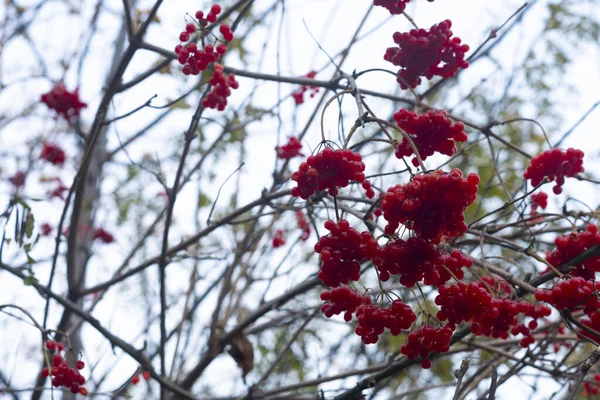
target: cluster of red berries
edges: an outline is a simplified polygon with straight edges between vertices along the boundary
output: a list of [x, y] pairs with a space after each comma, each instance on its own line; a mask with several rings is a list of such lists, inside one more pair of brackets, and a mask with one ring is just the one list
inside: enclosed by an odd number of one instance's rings
[[437, 314], [437, 318], [442, 321], [448, 320], [450, 323], [457, 324], [464, 322], [471, 322], [479, 315], [487, 311], [492, 299], [491, 295], [485, 288], [478, 284], [473, 282], [467, 284], [460, 282], [455, 285], [449, 286], [440, 286], [438, 289], [439, 293], [435, 300], [435, 304], [441, 307]]
[[57, 186], [48, 192], [49, 197], [52, 198], [58, 198], [62, 200], [64, 200], [65, 196], [65, 192], [69, 191], [69, 187], [65, 186], [61, 179], [57, 177], [54, 178], [49, 181], [55, 182]]
[[26, 175], [23, 171], [17, 171], [14, 176], [13, 176], [8, 179], [9, 181], [16, 189], [21, 188], [25, 185], [25, 181]]
[[406, 5], [412, 0], [374, 0], [374, 6], [381, 6], [385, 8], [392, 14], [401, 14], [405, 11]]
[[395, 32], [393, 36], [394, 42], [399, 46], [387, 48], [384, 59], [401, 68], [398, 72], [398, 81], [403, 89], [410, 87], [414, 88], [422, 82], [421, 77], [432, 79], [434, 75], [446, 78], [454, 76], [458, 70], [467, 68], [469, 64], [465, 59], [465, 53], [469, 50], [469, 46], [461, 43], [461, 39], [457, 37], [452, 38], [451, 20], [447, 20], [432, 26], [430, 30], [420, 29], [414, 29], [407, 33]]
[[375, 191], [373, 190], [371, 182], [367, 180], [363, 181], [361, 186], [365, 191], [365, 196], [370, 199], [373, 199], [375, 195]]
[[287, 143], [282, 146], [278, 146], [275, 148], [277, 153], [277, 157], [280, 159], [288, 160], [294, 157], [299, 156], [304, 156], [301, 151], [302, 147], [302, 143], [294, 136], [290, 136], [288, 143]]
[[381, 204], [384, 218], [388, 221], [385, 232], [390, 235], [394, 234], [401, 223], [406, 225], [416, 233], [420, 238], [429, 240], [438, 244], [443, 236], [453, 238], [467, 232], [467, 226], [464, 220], [464, 210], [475, 201], [479, 176], [474, 173], [469, 174], [467, 178], [463, 178], [461, 170], [455, 168], [449, 174], [439, 170], [429, 173], [415, 175], [407, 185], [397, 185], [388, 189]]
[[531, 180], [531, 184], [535, 186], [541, 183], [546, 176], [550, 181], [555, 181], [556, 183], [552, 190], [556, 194], [562, 193], [562, 186], [565, 181], [565, 177], [574, 177], [579, 173], [584, 172], [583, 163], [583, 159], [584, 155], [583, 151], [571, 148], [565, 151], [556, 148], [554, 149], [545, 151], [532, 159], [524, 174], [524, 178]]
[[39, 229], [42, 236], [48, 236], [52, 233], [53, 229], [53, 228], [50, 224], [46, 223], [42, 223], [44, 224], [41, 224]]
[[464, 275], [462, 268], [472, 266], [472, 260], [456, 249], [450, 254], [441, 254], [433, 243], [420, 238], [411, 237], [407, 240], [400, 239], [388, 242], [385, 246], [378, 248], [373, 260], [374, 265], [378, 268], [380, 281], [387, 281], [391, 275], [398, 275], [400, 283], [407, 287], [413, 287], [417, 282], [422, 281], [427, 285], [438, 286], [448, 281], [454, 275], [460, 280]]
[[[490, 336], [494, 338], [498, 338], [507, 339], [511, 328], [519, 325], [518, 315], [522, 314], [533, 319], [540, 319], [551, 315], [551, 310], [548, 306], [542, 305], [536, 305], [523, 301], [517, 301], [506, 298], [493, 298], [489, 304], [487, 311], [474, 317], [471, 326], [471, 332], [476, 335]], [[530, 336], [527, 332], [525, 336]]]
[[321, 293], [320, 297], [322, 301], [326, 302], [321, 307], [321, 311], [327, 318], [331, 318], [334, 315], [340, 315], [343, 311], [345, 321], [349, 322], [352, 318], [352, 316], [359, 306], [366, 304], [371, 304], [370, 298], [367, 296], [363, 296], [358, 293], [347, 286], [343, 285]]
[[54, 165], [63, 165], [66, 159], [65, 153], [58, 145], [51, 143], [44, 143], [42, 147], [42, 151], [40, 157], [42, 159], [49, 162]]
[[96, 228], [93, 234], [93, 240], [98, 240], [102, 242], [102, 243], [109, 244], [113, 242], [115, 240], [113, 235], [109, 232], [102, 228]]
[[[319, 87], [315, 86], [307, 86], [303, 85], [298, 89], [291, 93], [296, 105], [300, 105], [304, 103], [304, 96], [306, 92], [310, 90], [310, 97], [313, 98], [319, 91]], [[311, 71], [302, 77], [303, 78], [314, 79], [316, 75], [316, 71]]]
[[391, 334], [395, 336], [399, 335], [401, 331], [409, 329], [416, 320], [416, 316], [411, 307], [400, 300], [394, 300], [389, 308], [383, 308], [373, 305], [368, 304], [359, 306], [356, 312], [358, 324], [354, 332], [360, 336], [363, 343], [368, 344], [373, 344], [377, 342], [380, 335], [384, 332], [385, 328], [389, 329]]
[[360, 183], [364, 182], [365, 178], [364, 172], [365, 168], [361, 155], [349, 149], [340, 150], [336, 150], [326, 147], [323, 151], [314, 156], [309, 156], [306, 161], [300, 164], [299, 169], [293, 173], [291, 179], [299, 185], [292, 189], [292, 196], [307, 199], [317, 191], [328, 189], [330, 195], [335, 196], [337, 193], [337, 187], [347, 187], [351, 180]]
[[286, 241], [284, 237], [284, 233], [283, 230], [279, 229], [280, 230], [277, 230], [272, 240], [272, 246], [275, 248], [281, 247], [281, 246], [285, 245]]
[[[555, 240], [556, 249], [546, 254], [546, 260], [556, 267], [568, 262], [586, 250], [595, 245], [600, 243], [600, 234], [596, 225], [589, 224], [585, 232], [575, 232], [562, 236], [557, 237]], [[600, 272], [600, 256], [589, 257], [586, 261], [575, 266], [577, 268], [569, 273], [573, 276], [578, 276], [582, 277], [586, 280], [593, 280], [595, 277], [595, 272]]]
[[[596, 311], [589, 314], [584, 318], [582, 318], [580, 322], [584, 325], [597, 332], [600, 332], [600, 312]], [[596, 342], [596, 343], [600, 343], [600, 335], [595, 334], [585, 329], [581, 328], [578, 331], [578, 336], [582, 338], [588, 338]]]
[[[140, 377], [139, 374], [137, 374], [132, 377], [131, 382], [133, 385], [137, 385], [140, 381]], [[150, 371], [143, 371], [142, 373], [142, 377], [147, 381], [151, 378], [151, 374]]]
[[[206, 70], [209, 64], [216, 62], [227, 52], [227, 45], [223, 42], [215, 46], [211, 44], [206, 44], [203, 48], [198, 46], [197, 41], [198, 37], [194, 37], [190, 42], [185, 45], [180, 43], [174, 48], [177, 55], [178, 61], [183, 66], [182, 71], [185, 75], [197, 75], [202, 71]], [[185, 31], [181, 32], [179, 38], [180, 42], [188, 42], [190, 39], [190, 35], [195, 34], [197, 30], [203, 30], [209, 22], [215, 22], [218, 14], [221, 10], [221, 6], [214, 4], [205, 19], [202, 11], [196, 11], [197, 23], [187, 23]], [[222, 35], [224, 40], [228, 42], [233, 40], [234, 36], [230, 26], [226, 24], [222, 24], [219, 29]]]
[[541, 208], [541, 209], [545, 210], [548, 204], [548, 195], [544, 192], [538, 192], [540, 193], [535, 193], [531, 195], [532, 212], [538, 211], [537, 210], [537, 208]]
[[423, 369], [427, 369], [431, 367], [431, 362], [428, 358], [432, 352], [440, 353], [444, 353], [449, 351], [452, 334], [455, 328], [454, 324], [448, 324], [440, 328], [435, 328], [430, 325], [424, 325], [408, 334], [407, 342], [402, 346], [400, 350], [402, 354], [406, 355], [408, 359], [413, 360], [419, 356], [422, 357], [421, 365]]
[[378, 245], [376, 240], [367, 231], [360, 233], [350, 226], [349, 221], [341, 219], [337, 224], [331, 220], [325, 222], [325, 228], [330, 231], [330, 235], [322, 236], [314, 247], [315, 252], [320, 254], [322, 266], [318, 276], [326, 287], [336, 287], [343, 284], [360, 279], [360, 262], [367, 259], [371, 259], [377, 250]]
[[50, 340], [46, 342], [46, 349], [51, 353], [58, 352], [54, 354], [51, 360], [51, 367], [43, 367], [41, 374], [44, 378], [52, 375], [52, 384], [54, 387], [58, 387], [62, 386], [68, 389], [73, 393], [78, 393], [85, 396], [89, 393], [86, 388], [82, 386], [86, 381], [79, 371], [85, 367], [85, 363], [83, 361], [79, 360], [75, 362], [75, 368], [70, 367], [68, 361], [60, 354], [64, 349], [64, 344]]
[[595, 395], [599, 394], [600, 382], [600, 374], [594, 374], [593, 379], [596, 383], [583, 382], [584, 390], [583, 396], [587, 398], [588, 397], [592, 395]]
[[215, 64], [213, 74], [209, 82], [209, 83], [213, 88], [202, 101], [202, 105], [207, 108], [217, 109], [219, 111], [223, 111], [227, 104], [227, 99], [231, 94], [231, 89], [236, 89], [239, 87], [239, 83], [235, 79], [235, 75], [232, 73], [227, 75], [223, 74], [224, 68], [221, 64]]
[[[455, 142], [464, 142], [468, 139], [462, 122], [455, 122], [447, 116], [445, 111], [439, 110], [431, 110], [424, 114], [419, 115], [414, 112], [402, 109], [392, 116], [399, 126], [410, 136], [418, 150], [422, 161], [437, 152], [451, 157], [456, 151], [456, 147]], [[414, 152], [407, 139], [403, 138], [402, 142], [398, 146], [395, 154], [397, 158], [413, 155]], [[414, 167], [419, 165], [416, 155], [412, 160]]]
[[68, 91], [63, 84], [59, 83], [54, 86], [49, 92], [41, 95], [41, 101], [48, 106], [48, 108], [55, 110], [57, 114], [63, 116], [70, 123], [71, 119], [79, 117], [81, 109], [86, 108], [87, 104], [82, 102], [79, 97], [78, 88], [71, 92]]
[[308, 220], [306, 218], [302, 210], [298, 210], [296, 213], [296, 219], [298, 226], [302, 231], [301, 240], [305, 241], [310, 237], [311, 231], [310, 225]]
[[535, 293], [536, 300], [545, 302], [550, 304], [560, 311], [566, 309], [572, 311], [576, 309], [583, 308], [586, 314], [592, 313], [595, 309], [600, 308], [600, 298], [596, 295], [597, 289], [596, 282], [579, 277], [573, 277], [575, 278], [559, 281], [553, 289], [537, 289]]

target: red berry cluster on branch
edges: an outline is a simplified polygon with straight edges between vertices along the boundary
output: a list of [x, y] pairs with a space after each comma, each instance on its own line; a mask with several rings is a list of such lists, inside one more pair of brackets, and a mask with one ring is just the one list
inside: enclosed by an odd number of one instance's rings
[[44, 378], [50, 376], [52, 377], [52, 385], [55, 387], [60, 387], [62, 386], [74, 393], [78, 393], [82, 395], [87, 395], [87, 389], [82, 386], [86, 381], [79, 371], [85, 367], [85, 363], [83, 361], [79, 360], [75, 362], [75, 368], [70, 367], [68, 361], [60, 354], [64, 349], [64, 344], [50, 340], [46, 342], [46, 348], [50, 354], [54, 353], [56, 351], [57, 353], [53, 355], [50, 361], [51, 365], [43, 368], [41, 374]]
[[23, 171], [17, 171], [14, 176], [13, 176], [8, 179], [11, 184], [17, 189], [21, 188], [25, 185], [25, 181], [26, 175]]
[[[455, 142], [464, 142], [468, 139], [462, 122], [455, 122], [446, 115], [445, 111], [431, 110], [424, 114], [419, 115], [414, 112], [404, 109], [400, 109], [393, 117], [399, 127], [405, 131], [410, 137], [416, 146], [422, 161], [437, 152], [451, 157], [456, 151], [456, 147]], [[406, 156], [410, 156], [415, 153], [405, 137], [398, 146], [396, 152], [396, 157], [400, 159]], [[419, 165], [416, 155], [412, 160], [414, 167]]]
[[538, 192], [540, 193], [535, 193], [531, 195], [532, 211], [533, 212], [537, 211], [537, 208], [542, 208], [540, 209], [545, 210], [548, 204], [548, 195], [544, 192]]
[[[133, 385], [137, 385], [140, 381], [140, 376], [137, 374], [132, 377], [131, 382]], [[142, 373], [142, 377], [147, 381], [151, 378], [151, 374], [150, 371], [143, 371]]]
[[451, 20], [447, 20], [432, 26], [429, 30], [421, 29], [414, 29], [407, 33], [396, 32], [393, 36], [394, 42], [399, 46], [387, 48], [384, 59], [401, 68], [398, 72], [398, 81], [403, 89], [410, 87], [414, 88], [422, 82], [421, 77], [431, 79], [435, 76], [446, 78], [454, 76], [458, 70], [467, 68], [469, 64], [465, 59], [465, 53], [469, 50], [469, 46], [461, 43], [461, 39], [457, 37], [452, 38]]
[[[557, 267], [568, 262], [596, 244], [600, 244], [600, 234], [596, 225], [589, 224], [585, 232], [574, 232], [567, 235], [557, 237], [555, 240], [556, 249], [550, 252], [546, 256], [546, 260], [554, 266]], [[597, 256], [589, 258], [582, 263], [575, 265], [576, 269], [569, 272], [573, 276], [578, 276], [582, 277], [586, 280], [593, 280], [595, 276], [595, 272], [600, 272], [600, 256]]]
[[284, 234], [283, 230], [279, 229], [280, 230], [277, 230], [273, 238], [272, 242], [272, 246], [275, 248], [281, 247], [281, 246], [285, 245], [286, 241], [284, 237]]
[[324, 236], [315, 244], [314, 248], [315, 252], [320, 254], [322, 262], [321, 270], [318, 275], [325, 286], [332, 287], [336, 287], [343, 284], [360, 279], [360, 262], [364, 260], [372, 258], [378, 246], [377, 242], [368, 231], [360, 233], [350, 226], [349, 222], [342, 219], [336, 224], [332, 219], [325, 222], [325, 228], [330, 231], [329, 235]]
[[54, 86], [49, 92], [41, 95], [41, 101], [48, 106], [48, 108], [55, 110], [57, 114], [65, 118], [70, 123], [72, 118], [78, 118], [80, 114], [81, 109], [86, 108], [87, 104], [82, 102], [79, 97], [78, 88], [76, 88], [73, 92], [69, 92], [64, 85], [59, 83]]
[[227, 104], [227, 99], [231, 94], [231, 89], [236, 89], [239, 87], [239, 83], [235, 80], [235, 76], [233, 73], [226, 75], [223, 73], [224, 67], [220, 64], [215, 64], [213, 74], [209, 82], [209, 83], [213, 88], [202, 101], [202, 105], [207, 108], [217, 109], [219, 111], [223, 111]]
[[595, 311], [588, 314], [587, 317], [581, 319], [581, 323], [592, 330], [598, 332], [599, 334], [593, 333], [581, 327], [578, 331], [578, 336], [582, 338], [588, 338], [597, 343], [600, 344], [600, 316], [600, 312]]
[[553, 289], [537, 289], [535, 293], [536, 300], [545, 302], [550, 304], [560, 311], [565, 309], [572, 311], [582, 308], [584, 309], [584, 313], [588, 314], [600, 307], [600, 298], [596, 295], [597, 287], [596, 282], [588, 280], [588, 281], [581, 277], [573, 277], [575, 278], [559, 281]]
[[434, 302], [441, 307], [437, 314], [437, 318], [442, 321], [448, 320], [450, 323], [457, 324], [464, 322], [471, 322], [479, 315], [488, 311], [489, 306], [492, 300], [490, 293], [484, 288], [474, 282], [466, 284], [460, 281], [458, 284], [450, 286], [440, 286], [438, 289], [439, 293]]
[[388, 221], [385, 232], [390, 235], [396, 231], [401, 223], [413, 230], [420, 238], [429, 240], [438, 244], [443, 236], [453, 238], [467, 232], [467, 226], [464, 221], [464, 211], [475, 200], [479, 178], [477, 174], [471, 173], [465, 179], [459, 169], [453, 169], [449, 174], [439, 170], [429, 173], [415, 175], [407, 185], [397, 185], [388, 189], [381, 204], [384, 218]]
[[42, 151], [40, 157], [42, 159], [49, 162], [54, 165], [63, 165], [66, 159], [65, 153], [58, 145], [50, 143], [44, 143], [42, 147]]
[[356, 312], [358, 324], [354, 332], [360, 336], [363, 343], [368, 344], [373, 344], [377, 342], [380, 335], [384, 332], [385, 328], [389, 329], [391, 334], [395, 336], [399, 335], [401, 331], [409, 329], [416, 320], [416, 316], [411, 308], [400, 300], [394, 300], [389, 308], [383, 308], [368, 304], [359, 306]]
[[554, 149], [545, 151], [532, 159], [523, 176], [527, 180], [531, 180], [531, 184], [535, 186], [540, 185], [546, 176], [550, 181], [555, 181], [556, 185], [553, 187], [553, 191], [556, 195], [562, 193], [562, 186], [565, 181], [565, 177], [573, 177], [580, 173], [584, 172], [583, 163], [583, 151], [571, 148], [565, 151], [555, 148]]
[[305, 156], [301, 151], [302, 147], [302, 143], [294, 136], [290, 136], [288, 142], [282, 146], [278, 146], [275, 148], [277, 153], [277, 157], [280, 159], [288, 160], [297, 156]]
[[596, 383], [585, 382], [583, 383], [584, 389], [584, 391], [583, 396], [587, 398], [591, 395], [596, 395], [599, 393], [600, 383], [600, 374], [594, 374], [593, 379]]
[[[310, 90], [310, 97], [313, 98], [319, 91], [319, 86], [308, 86], [304, 85], [297, 89], [291, 94], [297, 106], [304, 103], [304, 96], [306, 92]], [[302, 77], [303, 78], [314, 79], [316, 75], [316, 71], [311, 71]]]
[[320, 298], [327, 303], [321, 305], [321, 311], [327, 318], [344, 313], [344, 318], [348, 323], [352, 318], [352, 316], [359, 307], [364, 304], [371, 304], [370, 298], [367, 296], [363, 296], [358, 293], [347, 286], [343, 285], [321, 293]]
[[462, 267], [470, 267], [472, 263], [471, 259], [456, 250], [449, 254], [441, 254], [433, 243], [423, 239], [411, 237], [406, 242], [402, 239], [388, 242], [385, 246], [378, 248], [373, 260], [374, 265], [378, 268], [380, 281], [387, 281], [391, 275], [398, 275], [400, 283], [407, 287], [413, 287], [417, 282], [422, 281], [427, 285], [440, 285], [449, 280], [452, 276], [448, 271], [449, 270], [459, 279], [463, 277]]
[[374, 6], [381, 6], [385, 8], [392, 14], [398, 15], [403, 13], [407, 4], [412, 0], [374, 0]]
[[408, 359], [413, 360], [419, 356], [423, 358], [420, 365], [425, 369], [430, 368], [431, 362], [428, 358], [432, 352], [440, 353], [444, 353], [449, 351], [452, 334], [455, 328], [454, 324], [448, 324], [440, 328], [435, 328], [430, 325], [424, 325], [408, 334], [407, 342], [402, 346], [400, 350], [402, 354], [406, 355]]
[[302, 231], [301, 240], [305, 241], [310, 237], [311, 231], [310, 225], [308, 220], [306, 218], [302, 210], [298, 210], [296, 213], [296, 219], [298, 226]]
[[364, 172], [365, 168], [361, 155], [349, 149], [341, 150], [333, 150], [327, 147], [323, 151], [314, 156], [309, 156], [305, 162], [301, 163], [298, 170], [292, 174], [291, 180], [297, 182], [298, 186], [292, 189], [292, 196], [307, 199], [317, 191], [328, 189], [330, 195], [335, 196], [337, 192], [337, 187], [347, 187], [351, 180], [360, 183], [364, 182], [365, 178]]
[[115, 241], [114, 237], [111, 233], [106, 230], [102, 228], [96, 228], [93, 234], [93, 240], [98, 240], [103, 243], [105, 244], [109, 244]]

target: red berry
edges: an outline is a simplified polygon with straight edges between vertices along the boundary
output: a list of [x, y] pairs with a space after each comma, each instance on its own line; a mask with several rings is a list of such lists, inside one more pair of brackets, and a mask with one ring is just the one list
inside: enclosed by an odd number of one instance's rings
[[187, 42], [189, 39], [189, 33], [184, 31], [180, 33], [179, 40], [182, 42]]
[[210, 12], [216, 15], [220, 14], [222, 10], [221, 6], [218, 4], [214, 4], [213, 6], [212, 4], [211, 10]]
[[195, 32], [197, 28], [196, 27], [194, 24], [190, 23], [186, 25], [186, 32], [190, 34]]
[[76, 363], [76, 367], [78, 370], [82, 370], [85, 366], [85, 364], [82, 360], [78, 360]]
[[87, 389], [83, 387], [80, 387], [79, 389], [79, 393], [84, 396], [86, 396], [88, 393]]
[[280, 147], [276, 147], [277, 154], [277, 158], [286, 160], [298, 156], [305, 156], [301, 153], [302, 145], [301, 143], [296, 137], [290, 136], [288, 143]]
[[143, 371], [142, 374], [143, 377], [146, 381], [150, 379], [151, 377], [151, 372], [149, 371]]
[[201, 11], [197, 11], [195, 14], [196, 19], [200, 20], [201, 19], [204, 17], [204, 13]]
[[225, 54], [227, 50], [227, 46], [225, 44], [221, 43], [222, 44], [217, 45], [216, 50], [217, 53], [221, 55]]
[[63, 165], [66, 159], [66, 156], [64, 152], [58, 145], [49, 143], [44, 143], [42, 147], [42, 151], [40, 157], [40, 158], [49, 162], [54, 165]]
[[50, 340], [46, 342], [46, 349], [50, 351], [54, 351], [56, 348], [56, 342]]
[[137, 385], [138, 384], [140, 380], [139, 375], [136, 375], [132, 377], [131, 381], [133, 385]]

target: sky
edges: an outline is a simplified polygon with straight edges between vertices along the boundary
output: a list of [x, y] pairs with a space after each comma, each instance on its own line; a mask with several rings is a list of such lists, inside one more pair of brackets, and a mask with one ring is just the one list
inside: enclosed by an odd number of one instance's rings
[[[313, 69], [319, 70], [318, 79], [328, 79], [334, 72], [325, 53], [334, 55], [344, 48], [371, 2], [360, 0], [286, 0], [284, 18], [280, 21], [280, 11], [254, 34], [247, 38], [248, 49], [264, 49], [264, 58], [249, 53], [246, 66], [235, 56], [227, 60], [226, 65], [264, 73], [300, 76]], [[297, 109], [288, 101], [281, 106], [282, 122], [272, 117], [247, 127], [249, 153], [239, 174], [240, 200], [242, 204], [257, 198], [264, 187], [270, 187], [277, 133], [280, 141], [301, 129], [316, 98]], [[500, 25], [522, 5], [522, 1], [440, 0], [432, 4], [416, 0], [406, 9], [420, 27], [428, 27], [446, 18], [453, 20], [453, 32], [474, 48], [486, 37], [491, 27]], [[51, 1], [42, 11], [38, 21], [28, 32], [49, 61], [50, 75], [56, 81], [64, 76], [59, 63], [81, 48], [81, 38], [92, 28], [81, 22], [93, 12], [92, 2], [73, 4]], [[104, 80], [113, 45], [111, 41], [119, 25], [120, 1], [113, 0], [105, 2], [105, 9], [95, 28], [99, 35], [89, 44], [90, 56], [84, 64], [81, 78], [72, 67], [64, 77], [70, 87], [80, 82], [80, 94], [90, 105], [82, 114], [83, 125], [92, 121]], [[564, 124], [558, 132], [548, 132], [553, 138], [568, 130], [597, 100], [600, 83], [600, 53], [597, 46], [573, 50], [580, 54], [559, 86], [573, 85], [576, 90], [559, 93]], [[392, 32], [408, 29], [409, 23], [401, 17], [390, 18], [386, 10], [376, 7], [371, 13], [362, 32], [372, 32], [356, 45], [342, 68], [346, 72], [371, 68], [391, 68], [381, 57], [386, 47], [392, 45]], [[155, 104], [163, 104], [181, 94], [194, 83], [193, 78], [174, 76], [156, 76], [115, 99], [112, 115], [123, 115], [156, 94]], [[54, 139], [65, 126], [54, 120], [39, 106], [26, 122], [12, 124], [0, 131], [0, 151], [12, 150], [25, 156], [31, 139], [40, 134]], [[136, 301], [133, 294], [117, 295], [115, 291], [96, 311], [97, 315], [107, 316], [117, 309], [108, 326], [114, 334], [141, 344], [143, 335], [136, 326], [143, 323], [146, 311], [129, 305]], [[508, 69], [521, 62], [526, 44], [538, 35], [548, 1], [539, 1], [523, 25], [513, 31], [493, 54], [495, 62]], [[158, 12], [162, 24], [150, 27], [148, 42], [172, 50], [185, 23], [185, 14], [196, 12], [189, 1], [171, 0]], [[143, 140], [117, 159], [121, 166], [131, 158], [138, 161], [146, 154], [160, 154], [163, 149], [155, 143], [173, 144], [168, 139], [184, 131], [193, 112], [193, 108], [179, 111]], [[52, 85], [47, 79], [37, 78], [17, 83], [0, 93], [0, 115], [14, 115], [34, 103]], [[565, 141], [564, 146], [582, 148], [586, 153], [586, 169], [598, 173], [598, 149], [600, 141], [593, 140], [600, 122], [600, 112], [595, 111]], [[23, 40], [14, 40], [3, 50], [2, 69], [4, 81], [18, 81], [36, 70], [36, 54], [22, 51]], [[119, 140], [132, 134], [160, 111], [145, 109], [132, 118], [119, 121], [109, 133], [109, 149], [118, 146]], [[90, 279], [102, 281], [111, 274], [113, 265], [105, 265], [104, 260], [126, 254], [132, 242], [125, 241], [98, 250], [100, 257], [93, 259]], [[260, 83], [254, 97], [254, 106], [269, 110], [276, 108], [278, 92], [284, 96], [295, 90], [295, 85]], [[484, 61], [463, 73], [454, 97], [461, 99], [495, 67], [492, 62]], [[99, 361], [99, 367], [107, 367], [115, 361], [106, 342], [90, 328], [84, 328], [90, 343], [90, 358], [105, 354]], [[357, 82], [362, 87], [387, 93], [396, 92], [395, 78], [379, 73], [370, 73]], [[23, 290], [12, 277], [0, 272], [0, 304], [12, 302], [21, 303]], [[598, 194], [592, 185], [580, 182], [567, 182], [564, 194], [552, 204], [556, 208], [569, 193], [588, 198], [593, 205]], [[179, 197], [175, 219], [185, 221], [195, 203], [197, 187], [192, 185]], [[229, 154], [219, 167], [208, 193], [214, 193], [239, 165]], [[140, 52], [125, 75], [126, 81], [156, 62], [157, 56], [150, 52]], [[34, 370], [38, 361], [21, 364], [11, 357], [16, 376], [22, 377], [21, 384], [26, 386], [32, 379], [25, 371]], [[56, 223], [58, 202], [35, 205], [36, 214]], [[325, 131], [336, 138], [338, 112], [333, 104], [327, 111], [324, 121]], [[21, 328], [8, 334], [16, 343], [36, 343], [36, 332]], [[253, 80], [239, 77], [240, 89], [230, 99], [237, 106], [253, 86]], [[313, 123], [304, 141], [306, 147], [312, 149], [321, 141], [319, 123]], [[133, 371], [137, 365], [124, 357], [115, 365], [113, 379]], [[227, 356], [215, 360], [213, 371], [229, 371], [236, 366]], [[180, 224], [174, 232], [173, 242], [194, 232], [194, 224]], [[499, 398], [509, 398], [512, 394], [526, 390], [526, 383], [501, 388]], [[375, 99], [368, 101], [382, 116], [394, 112], [388, 103]], [[42, 239], [37, 255], [47, 254], [52, 244], [50, 239]], [[222, 199], [227, 199], [235, 189], [233, 181], [223, 186]], [[347, 128], [352, 124], [353, 102], [346, 102]], [[102, 210], [97, 219], [108, 224], [114, 215]], [[272, 1], [256, 0], [257, 11], [271, 6]], [[501, 73], [490, 79], [501, 87], [507, 78]], [[598, 19], [598, 8], [586, 3], [583, 7]], [[186, 268], [173, 268], [173, 277], [186, 276]], [[273, 290], [273, 296], [291, 286], [293, 282], [287, 282]], [[115, 188], [116, 182], [108, 180], [102, 190], [108, 193]], [[11, 172], [16, 166], [11, 161], [2, 161], [2, 168]], [[40, 301], [30, 305], [35, 315], [41, 315]], [[79, 8], [82, 14], [63, 15], [70, 8]], [[0, 189], [0, 205], [7, 201], [6, 191]], [[217, 134], [216, 129], [207, 129], [206, 135], [209, 139]], [[61, 172], [66, 183], [73, 177], [69, 173]], [[306, 269], [301, 269], [295, 278], [306, 277]], [[241, 390], [243, 386], [238, 379], [232, 390]], [[166, 166], [167, 176], [172, 176], [174, 167]], [[123, 228], [133, 236], [136, 226]], [[147, 8], [152, 2], [139, 2], [141, 9]], [[32, 188], [32, 192], [44, 193], [46, 188]], [[59, 172], [49, 168], [41, 173], [54, 174]], [[124, 168], [114, 168], [113, 173], [122, 174]], [[220, 394], [228, 394], [232, 388], [225, 387]], [[0, 21], [5, 12], [3, 4], [0, 8]], [[133, 397], [144, 398], [140, 389]], [[60, 315], [57, 308], [52, 312], [55, 319]], [[0, 324], [7, 323], [5, 316], [0, 318]], [[39, 279], [47, 280], [42, 270]], [[345, 382], [351, 387], [354, 378]]]

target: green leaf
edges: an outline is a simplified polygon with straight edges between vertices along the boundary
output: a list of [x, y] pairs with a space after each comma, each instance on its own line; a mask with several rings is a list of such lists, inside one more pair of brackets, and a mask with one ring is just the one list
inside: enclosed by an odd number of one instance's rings
[[34, 214], [28, 213], [25, 224], [25, 234], [27, 238], [31, 238], [33, 233], [35, 219], [33, 215]]
[[212, 204], [212, 200], [209, 198], [204, 194], [200, 194], [198, 200], [198, 206], [199, 208], [208, 206], [208, 205]]
[[38, 279], [33, 276], [29, 276], [24, 279], [24, 283], [26, 286], [30, 286], [35, 284], [38, 283]]

